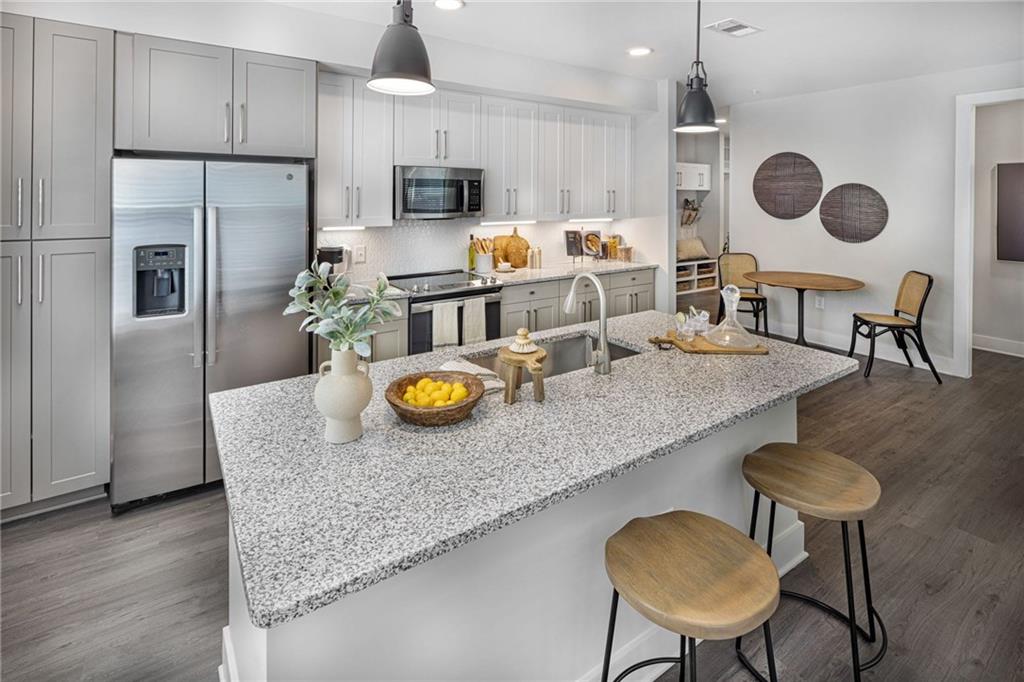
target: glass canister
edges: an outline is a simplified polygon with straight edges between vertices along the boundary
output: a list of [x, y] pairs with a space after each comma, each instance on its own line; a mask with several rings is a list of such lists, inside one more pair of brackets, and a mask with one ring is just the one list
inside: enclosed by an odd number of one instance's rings
[[724, 302], [725, 318], [722, 322], [708, 332], [705, 336], [710, 343], [725, 348], [755, 348], [759, 343], [737, 320], [737, 310], [741, 294], [739, 289], [731, 284], [722, 289], [721, 294]]

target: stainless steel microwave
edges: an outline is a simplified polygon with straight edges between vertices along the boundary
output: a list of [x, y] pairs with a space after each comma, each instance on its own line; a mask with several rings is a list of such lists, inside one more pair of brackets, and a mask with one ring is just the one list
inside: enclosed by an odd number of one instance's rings
[[478, 217], [483, 216], [483, 170], [479, 169], [414, 166], [396, 166], [394, 186], [394, 219], [408, 219], [431, 220]]

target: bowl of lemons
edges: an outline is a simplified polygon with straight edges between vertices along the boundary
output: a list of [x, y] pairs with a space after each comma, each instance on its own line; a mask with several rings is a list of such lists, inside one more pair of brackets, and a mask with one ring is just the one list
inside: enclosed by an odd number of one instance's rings
[[485, 391], [483, 382], [473, 374], [455, 371], [434, 371], [407, 375], [393, 381], [388, 387], [385, 394], [387, 402], [403, 421], [420, 426], [440, 426], [454, 424], [467, 418]]

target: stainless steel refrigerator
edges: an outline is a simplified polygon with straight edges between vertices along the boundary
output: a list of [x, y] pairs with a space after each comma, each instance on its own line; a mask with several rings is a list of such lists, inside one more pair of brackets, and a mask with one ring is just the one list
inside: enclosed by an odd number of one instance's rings
[[308, 244], [307, 167], [301, 164], [215, 162], [118, 158], [113, 161], [113, 316], [112, 400], [113, 440], [111, 503], [115, 509], [128, 503], [222, 478], [206, 397], [213, 392], [301, 375], [309, 371], [309, 340], [292, 317], [282, 316], [295, 275], [306, 266]]

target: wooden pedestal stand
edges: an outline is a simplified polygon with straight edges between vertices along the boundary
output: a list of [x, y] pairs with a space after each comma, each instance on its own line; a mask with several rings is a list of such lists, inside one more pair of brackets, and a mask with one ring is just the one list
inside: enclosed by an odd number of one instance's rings
[[534, 401], [543, 402], [545, 395], [544, 391], [542, 363], [547, 355], [546, 351], [540, 348], [529, 353], [517, 353], [507, 348], [501, 348], [497, 354], [501, 365], [499, 374], [505, 385], [504, 400], [508, 405], [516, 402], [517, 392], [522, 382], [522, 373], [524, 366], [530, 373], [532, 378]]

